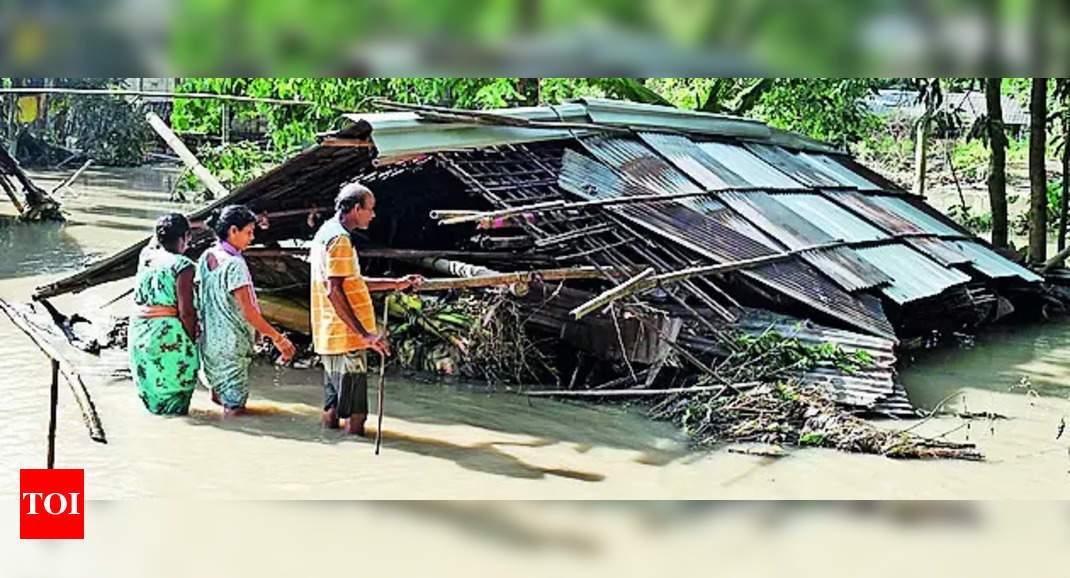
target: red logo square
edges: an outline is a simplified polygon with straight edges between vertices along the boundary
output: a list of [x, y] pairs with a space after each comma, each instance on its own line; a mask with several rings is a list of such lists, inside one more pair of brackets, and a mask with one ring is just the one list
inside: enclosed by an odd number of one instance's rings
[[20, 474], [20, 539], [84, 539], [84, 469], [21, 469]]

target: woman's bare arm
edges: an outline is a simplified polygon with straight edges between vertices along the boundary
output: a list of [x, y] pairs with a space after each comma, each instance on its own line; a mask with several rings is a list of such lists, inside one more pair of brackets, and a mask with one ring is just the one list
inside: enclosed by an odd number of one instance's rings
[[269, 337], [282, 354], [282, 360], [287, 361], [294, 355], [295, 349], [291, 342], [262, 317], [260, 312], [253, 303], [252, 290], [251, 285], [245, 285], [234, 290], [233, 292], [243, 316], [258, 332]]
[[188, 267], [180, 272], [176, 281], [177, 305], [179, 319], [185, 331], [192, 341], [196, 341], [197, 337], [197, 317], [194, 302], [194, 267]]

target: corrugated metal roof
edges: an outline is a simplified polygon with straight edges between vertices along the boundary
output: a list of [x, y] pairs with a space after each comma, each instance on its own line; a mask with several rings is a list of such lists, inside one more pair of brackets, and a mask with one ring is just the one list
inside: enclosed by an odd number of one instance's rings
[[724, 203], [756, 224], [791, 250], [831, 242], [837, 240], [823, 231], [780, 202], [770, 194], [762, 192], [724, 192], [717, 195]]
[[593, 122], [638, 127], [666, 128], [699, 133], [757, 139], [769, 139], [773, 135], [765, 123], [755, 120], [701, 112], [672, 107], [598, 98], [582, 98], [578, 101], [585, 104], [587, 114]]
[[703, 191], [697, 185], [670, 165], [653, 151], [638, 141], [624, 138], [608, 136], [594, 136], [582, 139], [583, 146], [601, 162], [623, 174], [628, 178], [647, 187], [656, 193], [675, 194], [698, 192]]
[[[640, 206], [626, 205], [608, 208], [646, 230], [669, 239], [716, 262], [725, 262], [776, 254], [775, 250], [740, 231], [743, 222], [716, 203], [702, 202], [697, 209], [677, 201], [661, 201]], [[854, 327], [880, 335], [894, 337], [894, 331], [879, 306], [874, 308], [848, 294], [801, 260], [791, 260], [745, 270], [740, 273], [792, 299]], [[603, 164], [571, 150], [565, 150], [560, 181], [562, 187], [582, 197], [615, 196], [645, 193], [645, 187], [628, 187], [632, 179], [622, 177]]]
[[880, 187], [857, 174], [827, 155], [815, 153], [800, 152], [795, 157], [807, 163], [815, 169], [841, 185], [854, 187], [860, 190], [880, 190]]
[[845, 290], [849, 292], [853, 292], [889, 284], [892, 280], [880, 270], [861, 258], [853, 249], [846, 247], [838, 247], [829, 249], [806, 251], [801, 256], [817, 270], [827, 275]]
[[[815, 367], [800, 375], [800, 381], [826, 388], [833, 397], [841, 403], [867, 409], [880, 409], [891, 400], [898, 400], [899, 390], [895, 382], [896, 366], [895, 342], [889, 339], [826, 327], [808, 320], [804, 321], [762, 310], [746, 309], [738, 321], [724, 326], [756, 336], [768, 331], [773, 331], [785, 338], [795, 339], [806, 345], [834, 344], [847, 353], [865, 351], [873, 361], [871, 365], [859, 368], [855, 373], [846, 373], [831, 365]], [[688, 343], [687, 336], [680, 336], [683, 342]], [[911, 410], [908, 403], [905, 410], [908, 414]]]
[[867, 197], [868, 200], [902, 217], [917, 226], [925, 232], [943, 235], [960, 235], [963, 233], [944, 223], [915, 206], [905, 199], [897, 197], [873, 195]]
[[719, 142], [703, 142], [697, 143], [700, 149], [710, 156], [716, 161], [744, 179], [750, 186], [763, 188], [800, 190], [807, 188], [803, 184], [789, 177], [739, 145]]
[[779, 146], [754, 143], [745, 143], [746, 148], [774, 167], [798, 181], [813, 187], [829, 186], [834, 187], [840, 185], [836, 180], [828, 176]]
[[905, 242], [930, 257], [937, 262], [945, 266], [963, 264], [970, 262], [970, 258], [960, 250], [950, 241], [933, 237], [917, 237], [905, 239]]
[[888, 235], [828, 199], [816, 194], [796, 193], [774, 195], [775, 199], [823, 231], [832, 239], [840, 239], [852, 242], [872, 241], [889, 238]]
[[1016, 276], [1028, 282], [1040, 282], [1044, 279], [1035, 273], [1001, 256], [994, 251], [978, 243], [970, 241], [950, 241], [954, 246], [967, 256], [973, 267], [987, 276], [994, 278], [1000, 278]]
[[750, 187], [747, 181], [704, 152], [695, 143], [683, 136], [648, 132], [640, 132], [639, 137], [650, 147], [662, 155], [675, 167], [689, 176], [707, 190], [730, 188]]
[[873, 201], [871, 196], [864, 195], [854, 191], [833, 191], [826, 190], [822, 192], [826, 197], [842, 204], [859, 213], [872, 222], [895, 234], [910, 233], [925, 233], [921, 226]]
[[946, 268], [934, 262], [914, 249], [899, 243], [892, 243], [883, 245], [856, 249], [857, 254], [890, 277], [893, 281], [891, 285], [883, 288], [882, 292], [890, 299], [900, 305], [924, 298], [934, 296], [951, 287], [972, 280], [969, 276], [959, 271]]

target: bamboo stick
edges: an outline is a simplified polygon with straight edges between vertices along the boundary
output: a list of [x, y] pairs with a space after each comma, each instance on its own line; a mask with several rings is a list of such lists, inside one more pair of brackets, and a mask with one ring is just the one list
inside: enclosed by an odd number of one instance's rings
[[[363, 258], [419, 259], [428, 258], [457, 258], [517, 260], [528, 262], [550, 262], [549, 259], [536, 256], [518, 254], [506, 252], [489, 252], [446, 250], [400, 249], [384, 248], [373, 248], [369, 249], [358, 249], [358, 255]], [[243, 252], [243, 256], [264, 258], [281, 257], [303, 257], [308, 255], [308, 248], [250, 248]]]
[[1042, 273], [1046, 273], [1055, 268], [1069, 257], [1070, 257], [1070, 247], [1066, 247], [1046, 262], [1044, 264], [1040, 271]]
[[53, 469], [55, 461], [55, 438], [57, 415], [58, 396], [59, 362], [52, 358], [51, 363], [50, 404], [50, 414], [48, 434], [48, 441], [46, 463], [46, 469]]
[[[534, 280], [554, 281], [574, 279], [602, 279], [603, 275], [595, 268], [582, 267], [576, 268], [538, 270], [505, 273], [494, 275], [485, 275], [467, 278], [450, 278], [428, 279], [423, 282], [419, 288], [418, 292], [442, 291], [454, 289], [465, 289], [489, 287], [522, 283], [529, 283]], [[611, 274], [618, 275], [629, 275], [629, 270], [621, 269], [614, 269]], [[384, 288], [379, 291], [393, 290]]]
[[50, 194], [55, 194], [65, 188], [70, 186], [74, 181], [78, 179], [81, 175], [92, 163], [92, 159], [89, 159], [68, 178], [54, 188], [52, 190]]
[[26, 334], [35, 345], [48, 357], [59, 364], [59, 371], [66, 380], [82, 413], [85, 424], [89, 431], [90, 438], [101, 443], [107, 443], [106, 436], [99, 417], [88, 391], [80, 375], [69, 360], [44, 339], [37, 335], [37, 332], [23, 315], [4, 300], [0, 298], [0, 308], [16, 327]]
[[602, 293], [571, 310], [570, 315], [574, 320], [578, 320], [582, 318], [592, 311], [615, 301], [621, 296], [633, 293], [633, 288], [652, 276], [656, 273], [653, 268], [647, 268], [639, 274], [624, 282]]
[[[621, 196], [612, 198], [569, 202], [559, 200], [555, 201], [548, 201], [493, 211], [468, 213], [461, 215], [462, 211], [440, 210], [432, 210], [429, 216], [433, 219], [444, 219], [438, 224], [445, 225], [475, 222], [485, 218], [495, 218], [525, 213], [607, 206], [653, 202], [705, 196], [718, 193], [735, 192], [753, 192], [762, 190], [754, 187], [743, 187], [668, 194], [656, 194]], [[445, 214], [457, 213], [458, 217], [446, 218]]]
[[535, 391], [522, 392], [523, 395], [532, 396], [596, 397], [650, 396], [684, 393], [693, 393], [720, 390], [730, 387], [740, 390], [757, 386], [760, 382], [745, 382], [740, 384], [660, 389], [631, 389], [609, 390], [569, 390]]
[[60, 87], [44, 88], [27, 88], [23, 87], [7, 88], [0, 87], [0, 94], [59, 94], [93, 96], [132, 96], [177, 99], [203, 99], [296, 106], [319, 106], [345, 112], [354, 112], [353, 109], [331, 105], [322, 105], [318, 103], [306, 101], [256, 97], [198, 92], [181, 93], [160, 91], [113, 89], [64, 88]]
[[145, 116], [150, 125], [157, 133], [182, 160], [198, 179], [218, 198], [226, 197], [230, 193], [197, 159], [181, 140], [155, 112], [148, 111]]

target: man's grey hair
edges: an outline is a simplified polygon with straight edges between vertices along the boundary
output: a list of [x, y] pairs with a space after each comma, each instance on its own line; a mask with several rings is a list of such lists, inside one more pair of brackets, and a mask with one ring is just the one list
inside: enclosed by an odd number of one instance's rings
[[351, 182], [342, 186], [335, 200], [335, 207], [338, 214], [348, 214], [355, 206], [365, 207], [367, 199], [373, 195], [372, 191], [362, 184], [355, 182]]

